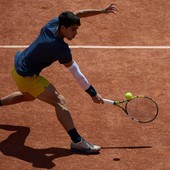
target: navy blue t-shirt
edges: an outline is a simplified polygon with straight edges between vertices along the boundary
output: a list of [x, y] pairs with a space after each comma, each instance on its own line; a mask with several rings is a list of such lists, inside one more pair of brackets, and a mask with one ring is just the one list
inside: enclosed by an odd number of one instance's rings
[[49, 22], [42, 28], [40, 33], [36, 40], [27, 48], [23, 51], [21, 52], [17, 52], [15, 58], [15, 67], [17, 72], [22, 76], [28, 76], [39, 75], [42, 69], [50, 65], [54, 62], [58, 60], [60, 64], [64, 64], [69, 62], [72, 60], [72, 56], [70, 48], [69, 48], [67, 43], [65, 43], [61, 37], [56, 34], [58, 27], [58, 18], [55, 18]]

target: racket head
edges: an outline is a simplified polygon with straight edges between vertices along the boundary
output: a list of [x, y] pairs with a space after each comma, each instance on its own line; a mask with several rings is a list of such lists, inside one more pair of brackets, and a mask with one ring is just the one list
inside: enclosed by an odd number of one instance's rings
[[140, 123], [147, 123], [151, 122], [156, 119], [156, 118], [158, 115], [158, 106], [156, 102], [151, 98], [146, 96], [134, 96], [130, 101], [129, 99], [127, 103], [126, 101], [125, 110], [127, 114], [131, 119]]

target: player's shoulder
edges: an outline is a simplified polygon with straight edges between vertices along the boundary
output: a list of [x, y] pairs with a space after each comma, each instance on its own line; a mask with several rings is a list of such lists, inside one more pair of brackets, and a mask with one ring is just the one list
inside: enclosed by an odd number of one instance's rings
[[59, 25], [59, 22], [58, 17], [53, 18], [52, 20], [48, 21], [44, 27], [45, 28], [54, 27]]
[[54, 35], [52, 37], [55, 37], [56, 35], [56, 30], [57, 30], [59, 25], [58, 18], [55, 18], [53, 19], [47, 23], [44, 27], [43, 26], [40, 33], [42, 33], [40, 34], [44, 36], [45, 34], [45, 38], [47, 34], [47, 37], [51, 37], [51, 35]]

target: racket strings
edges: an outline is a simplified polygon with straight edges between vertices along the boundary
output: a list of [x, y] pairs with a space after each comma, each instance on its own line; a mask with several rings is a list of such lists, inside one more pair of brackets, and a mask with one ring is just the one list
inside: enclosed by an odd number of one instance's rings
[[149, 122], [156, 118], [158, 110], [157, 104], [151, 99], [149, 98], [137, 98], [130, 100], [126, 106], [126, 109], [130, 117], [131, 117], [139, 121], [140, 122]]

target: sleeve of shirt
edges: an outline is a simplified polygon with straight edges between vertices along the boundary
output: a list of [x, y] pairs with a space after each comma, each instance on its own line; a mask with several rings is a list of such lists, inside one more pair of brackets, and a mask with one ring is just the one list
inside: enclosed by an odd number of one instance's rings
[[55, 18], [54, 18], [45, 25], [44, 28], [51, 28], [52, 27], [53, 28], [58, 27], [59, 21], [58, 22], [58, 17], [57, 17]]
[[72, 56], [71, 49], [69, 47], [65, 46], [66, 47], [60, 47], [60, 50], [57, 55], [58, 56], [58, 60], [60, 64], [64, 64], [68, 63], [72, 61]]
[[54, 36], [56, 40], [55, 41], [56, 45], [55, 43], [54, 48], [55, 50], [54, 51], [56, 55], [56, 59], [58, 60], [60, 64], [65, 64], [70, 62], [71, 60], [72, 62], [72, 56], [71, 51], [67, 43], [64, 42], [60, 37], [56, 36], [56, 30], [58, 29], [58, 25], [59, 23], [58, 18], [55, 18], [53, 19], [45, 25], [44, 29], [47, 30], [48, 30], [53, 33]]

